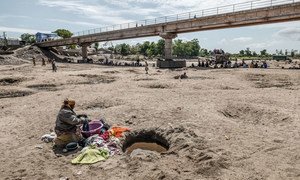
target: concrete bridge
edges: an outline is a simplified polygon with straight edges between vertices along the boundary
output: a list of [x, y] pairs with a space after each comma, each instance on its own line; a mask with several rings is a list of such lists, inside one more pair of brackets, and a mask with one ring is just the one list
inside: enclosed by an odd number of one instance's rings
[[136, 38], [154, 36], [159, 36], [165, 39], [165, 60], [172, 60], [172, 39], [177, 37], [177, 34], [182, 33], [228, 28], [265, 24], [300, 20], [300, 0], [258, 0], [249, 2], [225, 6], [180, 14], [152, 19], [139, 21], [132, 23], [121, 24], [102, 28], [89, 30], [77, 33], [73, 37], [66, 39], [61, 39], [37, 43], [38, 46], [43, 47], [53, 47], [77, 44], [82, 46], [82, 53], [83, 59], [87, 59], [87, 47], [93, 43], [98, 42], [117, 40]]

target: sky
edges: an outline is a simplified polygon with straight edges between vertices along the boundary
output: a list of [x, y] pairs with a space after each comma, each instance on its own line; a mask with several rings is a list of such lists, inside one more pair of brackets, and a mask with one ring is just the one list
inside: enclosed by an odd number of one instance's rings
[[[139, 20], [148, 19], [211, 8], [250, 1], [248, 0], [2, 0], [0, 14], [0, 36], [4, 30], [9, 37], [20, 37], [21, 33], [51, 32], [60, 28], [64, 28], [74, 32], [103, 27], [110, 25], [127, 23]], [[210, 49], [221, 48], [227, 52], [234, 53], [242, 49], [249, 48], [257, 52], [266, 49], [270, 52], [275, 52], [276, 49], [300, 50], [300, 21], [294, 21], [292, 22], [235, 28], [205, 31], [191, 33], [179, 34], [177, 39], [190, 40], [197, 38], [202, 48]], [[132, 44], [141, 43], [145, 41], [157, 41], [160, 37], [152, 37], [148, 38], [142, 38], [110, 42], [109, 44], [127, 43]], [[292, 0], [272, 0], [275, 1], [285, 1], [287, 2]]]

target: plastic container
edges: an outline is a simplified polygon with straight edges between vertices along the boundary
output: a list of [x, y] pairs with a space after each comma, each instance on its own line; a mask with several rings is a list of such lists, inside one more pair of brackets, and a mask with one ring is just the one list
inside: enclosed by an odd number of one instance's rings
[[93, 122], [89, 122], [89, 131], [83, 131], [81, 126], [81, 132], [83, 136], [83, 137], [87, 138], [93, 135], [97, 134], [101, 134], [101, 129], [103, 126], [102, 122], [98, 121], [91, 121]]

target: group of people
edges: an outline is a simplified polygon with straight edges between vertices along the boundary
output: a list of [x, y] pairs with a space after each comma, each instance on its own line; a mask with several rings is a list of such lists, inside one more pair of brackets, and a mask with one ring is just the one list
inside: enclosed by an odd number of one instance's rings
[[[55, 72], [57, 71], [57, 66], [55, 60], [56, 59], [50, 59], [49, 57], [48, 62], [49, 63], [51, 63], [52, 67], [52, 71]], [[40, 59], [42, 60], [42, 66], [46, 66], [46, 62], [45, 58]], [[36, 58], [33, 58], [32, 62], [33, 60], [33, 66], [36, 66]]]
[[[239, 64], [237, 60], [233, 63], [229, 60], [225, 61], [222, 63], [218, 65], [217, 63], [213, 63], [213, 62], [208, 60], [204, 61], [202, 61], [198, 60], [198, 67], [204, 67], [209, 68], [207, 67], [218, 68], [241, 68], [239, 67], [246, 68], [268, 68], [268, 65], [266, 61], [258, 62], [260, 61], [254, 61], [252, 60], [250, 64], [248, 64], [243, 60]], [[191, 66], [192, 67], [196, 67], [193, 62]]]

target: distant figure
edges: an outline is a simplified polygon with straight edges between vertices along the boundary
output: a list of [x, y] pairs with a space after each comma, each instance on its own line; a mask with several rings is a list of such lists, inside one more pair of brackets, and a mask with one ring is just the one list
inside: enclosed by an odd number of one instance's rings
[[198, 67], [201, 67], [200, 59], [198, 59]]
[[48, 63], [49, 65], [52, 61], [49, 57], [48, 59]]
[[258, 68], [258, 63], [256, 62], [255, 61], [254, 68]]
[[191, 66], [193, 69], [195, 66], [193, 62]]
[[238, 64], [236, 60], [233, 66], [233, 68], [238, 68]]
[[202, 61], [201, 66], [201, 67], [205, 67], [205, 65], [204, 61]]
[[205, 67], [209, 67], [209, 65], [208, 61], [206, 61], [205, 66]]
[[149, 70], [147, 61], [145, 61], [145, 68], [146, 74], [148, 74], [148, 70]]
[[42, 66], [46, 66], [46, 63], [44, 58], [42, 58]]
[[187, 79], [189, 77], [185, 74], [187, 73], [185, 71], [184, 74], [180, 75], [180, 79]]
[[57, 70], [57, 68], [55, 60], [53, 58], [52, 63], [52, 68], [53, 72], [56, 72]]
[[254, 62], [252, 61], [250, 65], [250, 68], [254, 68]]
[[245, 63], [246, 64], [244, 60], [243, 58], [241, 66], [242, 65], [243, 67]]
[[263, 63], [263, 68], [268, 68], [268, 66], [265, 60]]
[[194, 14], [194, 18], [197, 18], [196, 14], [195, 16]]
[[34, 57], [33, 60], [33, 65], [36, 66], [36, 61]]

